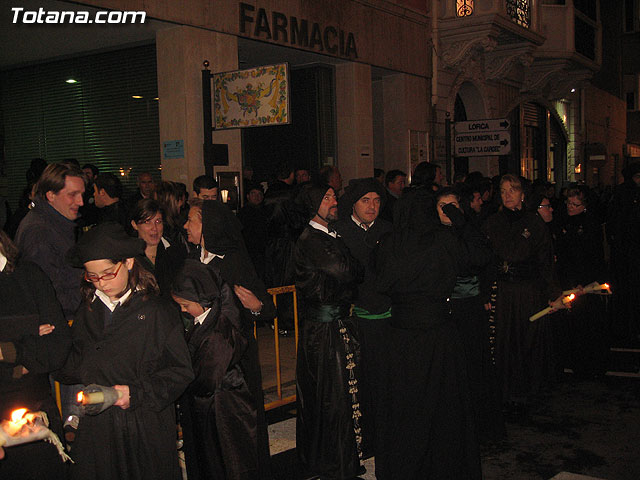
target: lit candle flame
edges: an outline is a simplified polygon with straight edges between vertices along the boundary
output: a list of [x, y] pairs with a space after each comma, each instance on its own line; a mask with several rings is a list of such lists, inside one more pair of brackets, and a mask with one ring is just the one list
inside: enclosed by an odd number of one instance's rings
[[25, 408], [20, 408], [22, 409], [17, 409], [11, 412], [11, 421], [15, 423], [17, 423], [24, 419], [23, 418], [27, 411], [27, 409]]
[[83, 403], [84, 397], [84, 393], [83, 391], [79, 391], [77, 395], [77, 403]]
[[572, 294], [567, 297], [567, 300], [570, 301], [574, 300], [575, 298], [575, 294], [572, 293]]
[[611, 286], [607, 283], [603, 284], [603, 285], [605, 289], [609, 289], [610, 287]]

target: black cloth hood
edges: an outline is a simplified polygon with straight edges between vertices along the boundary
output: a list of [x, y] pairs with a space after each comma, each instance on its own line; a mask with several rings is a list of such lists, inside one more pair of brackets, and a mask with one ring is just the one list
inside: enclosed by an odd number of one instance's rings
[[313, 183], [313, 182], [301, 186], [300, 192], [296, 198], [296, 203], [302, 206], [307, 213], [309, 219], [313, 218], [317, 213], [323, 198], [329, 189], [334, 189], [327, 184], [319, 183]]
[[82, 268], [84, 264], [89, 261], [105, 259], [114, 259], [133, 258], [143, 253], [145, 249], [146, 245], [142, 239], [130, 237], [119, 223], [112, 222], [105, 222], [94, 227], [82, 236], [78, 243], [67, 252], [66, 257], [66, 261], [74, 267]]
[[221, 203], [215, 200], [204, 200], [202, 210], [202, 234], [204, 238], [205, 248], [208, 251], [220, 255], [225, 255], [226, 253], [240, 249], [245, 246], [242, 234], [242, 224], [228, 207]]
[[220, 281], [211, 268], [194, 259], [187, 259], [182, 267], [177, 274], [173, 282], [172, 289], [172, 294], [186, 300], [198, 303], [204, 308], [210, 308], [216, 299], [220, 297], [221, 293], [220, 286]]
[[345, 192], [340, 198], [338, 208], [339, 218], [347, 218], [351, 215], [353, 206], [361, 197], [370, 192], [374, 192], [380, 195], [381, 201], [380, 209], [382, 210], [386, 197], [386, 192], [384, 187], [376, 180], [372, 177], [366, 178], [353, 179], [349, 181], [349, 185], [345, 188]]

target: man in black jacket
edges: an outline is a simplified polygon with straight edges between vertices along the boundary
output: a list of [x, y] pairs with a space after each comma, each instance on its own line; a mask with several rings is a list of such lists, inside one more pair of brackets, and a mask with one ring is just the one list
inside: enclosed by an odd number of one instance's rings
[[[83, 204], [83, 196], [85, 189], [85, 177], [81, 169], [74, 164], [63, 162], [48, 165], [42, 174], [36, 186], [35, 205], [21, 222], [16, 234], [16, 243], [22, 255], [22, 259], [35, 263], [44, 271], [52, 284], [66, 320], [71, 322], [81, 302], [81, 284], [83, 269], [73, 267], [65, 262], [65, 253], [75, 245], [75, 232], [79, 209]], [[63, 418], [65, 418], [65, 428], [70, 425], [77, 429], [78, 419], [77, 410], [73, 407], [74, 387], [63, 388]]]
[[352, 179], [339, 201], [339, 220], [331, 224], [347, 246], [350, 252], [365, 268], [364, 282], [358, 287], [358, 293], [354, 303], [353, 314], [358, 321], [362, 362], [360, 389], [361, 393], [361, 408], [363, 415], [361, 420], [363, 435], [363, 454], [365, 458], [374, 454], [375, 448], [375, 423], [376, 411], [375, 400], [378, 396], [380, 371], [382, 367], [382, 356], [386, 350], [388, 334], [388, 319], [390, 315], [390, 298], [377, 292], [375, 288], [375, 273], [373, 263], [374, 253], [381, 238], [392, 229], [392, 225], [378, 216], [385, 199], [384, 187], [373, 178]]

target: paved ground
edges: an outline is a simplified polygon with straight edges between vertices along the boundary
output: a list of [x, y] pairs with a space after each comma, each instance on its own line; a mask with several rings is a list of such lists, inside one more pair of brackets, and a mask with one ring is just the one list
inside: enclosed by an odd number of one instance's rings
[[[576, 480], [581, 479], [640, 480], [640, 379], [637, 374], [640, 367], [640, 353], [632, 349], [628, 351], [614, 350], [616, 367], [624, 376], [609, 376], [593, 380], [578, 380], [569, 372], [553, 390], [539, 397], [527, 416], [507, 419], [507, 438], [500, 443], [482, 447], [482, 463], [484, 480]], [[268, 412], [270, 442], [276, 479], [295, 480], [305, 478], [295, 457], [295, 404]], [[263, 327], [258, 334], [266, 397], [275, 398], [275, 367], [274, 354], [268, 351], [273, 348], [273, 331]], [[295, 344], [293, 338], [281, 338], [282, 376], [285, 396], [294, 391], [295, 369]], [[364, 462], [368, 472], [361, 478], [374, 479], [374, 458]]]

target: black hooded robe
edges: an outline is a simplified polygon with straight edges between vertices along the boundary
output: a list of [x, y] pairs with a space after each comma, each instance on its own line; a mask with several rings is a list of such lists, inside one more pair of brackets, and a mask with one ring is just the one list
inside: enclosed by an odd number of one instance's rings
[[392, 309], [386, 368], [381, 372], [383, 389], [387, 393], [379, 401], [385, 414], [376, 419], [381, 444], [376, 453], [376, 477], [381, 480], [394, 479], [419, 480], [481, 479], [480, 460], [466, 370], [464, 346], [451, 315], [448, 298], [453, 290], [457, 276], [474, 264], [482, 264], [490, 253], [483, 238], [471, 229], [460, 231], [441, 225], [436, 216], [435, 200], [428, 188], [418, 187], [406, 194], [397, 203], [393, 234], [381, 240], [377, 257], [378, 289], [391, 297]]
[[360, 358], [356, 327], [348, 315], [356, 284], [362, 280], [362, 269], [358, 262], [351, 256], [342, 241], [308, 225], [294, 247], [294, 261], [296, 276], [296, 287], [300, 300], [301, 331], [298, 345], [296, 374], [297, 386], [297, 414], [296, 437], [297, 454], [309, 474], [336, 479], [350, 479], [357, 475], [360, 464], [360, 455], [361, 432], [358, 424], [360, 413], [357, 403], [358, 373]]
[[[245, 247], [240, 223], [228, 207], [218, 201], [208, 200], [203, 202], [202, 213], [202, 231], [207, 251], [224, 257], [216, 257], [208, 264], [218, 269], [221, 277], [232, 289], [234, 285], [240, 285], [251, 291], [263, 304], [262, 309], [257, 317], [265, 321], [275, 316], [275, 306], [262, 281], [256, 273]], [[264, 411], [264, 400], [257, 342], [253, 334], [253, 327], [256, 317], [247, 309], [240, 306], [240, 316], [243, 333], [248, 343], [247, 350], [241, 360], [241, 364], [248, 385], [257, 407], [257, 421], [259, 478], [271, 479], [270, 452], [266, 417]]]
[[191, 361], [183, 333], [183, 326], [175, 308], [160, 298], [140, 291], [132, 293], [129, 299], [111, 312], [97, 296], [92, 302], [81, 307], [72, 326], [73, 348], [65, 366], [57, 375], [60, 381], [71, 384], [126, 385], [130, 387], [130, 407], [126, 409], [114, 406], [95, 416], [85, 415], [81, 419], [71, 455], [75, 462], [70, 469], [72, 479], [126, 479], [173, 480], [181, 478], [176, 447], [176, 423], [173, 403], [193, 379]]
[[[249, 390], [240, 362], [248, 343], [241, 330], [239, 311], [235, 303], [234, 295], [227, 284], [222, 282], [216, 273], [207, 278], [192, 278], [203, 274], [185, 264], [188, 277], [183, 277], [179, 274], [174, 287], [176, 296], [200, 303], [206, 295], [210, 310], [201, 324], [193, 325], [186, 335], [196, 378], [191, 384], [182, 400], [188, 403], [183, 415], [190, 415], [188, 421], [183, 423], [188, 478], [239, 480], [257, 479], [257, 411], [255, 401]], [[196, 281], [196, 286], [185, 295], [183, 290], [190, 288]]]

